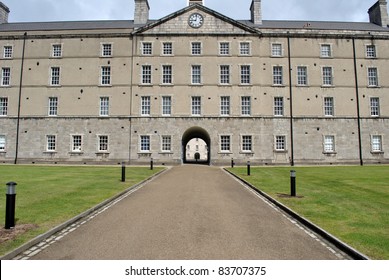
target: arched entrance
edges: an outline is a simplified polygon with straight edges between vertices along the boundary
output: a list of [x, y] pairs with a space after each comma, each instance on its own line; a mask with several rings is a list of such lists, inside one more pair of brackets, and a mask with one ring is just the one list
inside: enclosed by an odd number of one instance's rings
[[211, 160], [211, 152], [210, 154], [211, 141], [210, 137], [207, 131], [200, 127], [192, 127], [187, 130], [183, 135], [182, 140], [182, 159], [183, 163], [210, 164]]

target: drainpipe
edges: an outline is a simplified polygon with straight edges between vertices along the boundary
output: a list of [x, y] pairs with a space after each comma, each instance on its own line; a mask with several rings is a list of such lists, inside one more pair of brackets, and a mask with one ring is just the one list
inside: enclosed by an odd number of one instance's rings
[[289, 78], [289, 89], [290, 109], [290, 120], [291, 146], [291, 166], [295, 166], [294, 157], [294, 128], [293, 121], [294, 123], [293, 108], [293, 97], [292, 78], [292, 71], [291, 58], [291, 54], [290, 39], [289, 32], [287, 32], [288, 36], [287, 35], [288, 51], [288, 64], [289, 70], [288, 68]]
[[360, 108], [359, 89], [358, 77], [357, 66], [356, 47], [355, 44], [355, 38], [352, 38], [353, 48], [354, 69], [355, 81], [356, 94], [357, 108], [357, 113], [358, 133], [359, 149], [359, 153], [360, 165], [362, 166], [364, 165], [363, 158], [362, 144], [361, 129], [361, 123]]
[[21, 109], [21, 99], [23, 83], [23, 72], [24, 68], [25, 52], [25, 48], [27, 36], [27, 32], [25, 32], [23, 38], [22, 60], [21, 63], [20, 82], [19, 87], [18, 106], [17, 124], [16, 135], [16, 144], [15, 157], [14, 164], [17, 164], [19, 147], [20, 121]]

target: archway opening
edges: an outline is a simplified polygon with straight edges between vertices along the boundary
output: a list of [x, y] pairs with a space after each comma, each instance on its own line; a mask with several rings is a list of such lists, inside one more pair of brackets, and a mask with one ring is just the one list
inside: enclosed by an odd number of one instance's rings
[[209, 165], [211, 161], [211, 157], [210, 152], [211, 142], [210, 137], [207, 131], [200, 127], [192, 127], [185, 132], [182, 138], [182, 159], [183, 163], [203, 164], [207, 164]]

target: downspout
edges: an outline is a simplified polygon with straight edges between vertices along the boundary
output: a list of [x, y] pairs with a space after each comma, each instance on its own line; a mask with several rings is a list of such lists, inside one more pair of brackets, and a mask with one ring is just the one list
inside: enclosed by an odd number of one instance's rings
[[287, 35], [288, 51], [288, 64], [289, 70], [288, 68], [289, 78], [289, 90], [290, 110], [290, 126], [291, 140], [290, 138], [291, 144], [291, 166], [295, 166], [294, 157], [294, 126], [293, 121], [294, 123], [293, 108], [293, 97], [292, 78], [292, 71], [291, 58], [291, 54], [290, 39], [289, 32], [287, 32], [288, 36]]
[[130, 118], [129, 116], [130, 122], [129, 142], [129, 164], [131, 164], [132, 146], [132, 132], [133, 112], [133, 85], [134, 65], [134, 57], [136, 45], [135, 39], [136, 37], [136, 35], [131, 34], [130, 40], [131, 38], [132, 42], [131, 59], [131, 64], [130, 83]]
[[360, 108], [359, 89], [358, 79], [357, 64], [356, 49], [355, 42], [355, 38], [352, 38], [353, 48], [354, 69], [355, 81], [356, 94], [357, 110], [357, 115], [358, 131], [359, 151], [360, 165], [362, 166], [364, 165], [363, 158], [362, 144], [361, 129], [361, 123]]
[[22, 58], [21, 64], [20, 81], [19, 87], [18, 106], [17, 122], [16, 135], [16, 142], [15, 157], [14, 164], [17, 164], [19, 148], [19, 137], [20, 131], [19, 133], [20, 127], [21, 105], [21, 101], [23, 82], [24, 60], [25, 60], [25, 48], [27, 36], [27, 32], [25, 32], [23, 38]]

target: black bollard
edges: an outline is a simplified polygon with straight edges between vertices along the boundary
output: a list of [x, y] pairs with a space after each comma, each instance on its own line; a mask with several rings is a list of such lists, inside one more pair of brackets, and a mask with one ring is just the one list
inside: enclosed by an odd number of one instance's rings
[[234, 164], [234, 159], [232, 157], [231, 162], [231, 168], [234, 168], [235, 162]]
[[150, 165], [150, 170], [153, 170], [153, 164], [154, 166], [153, 158], [151, 158]]
[[249, 160], [247, 163], [247, 175], [250, 176], [251, 176], [251, 164]]
[[291, 170], [290, 173], [291, 190], [291, 195], [292, 197], [296, 197], [296, 172], [295, 170]]
[[6, 198], [6, 212], [5, 225], [5, 229], [10, 229], [15, 227], [15, 216], [16, 196], [16, 187], [17, 183], [13, 182], [10, 182], [5, 185], [7, 185]]
[[126, 169], [125, 162], [122, 162], [122, 170], [121, 175], [122, 173], [121, 178], [121, 182], [125, 182], [126, 180]]

